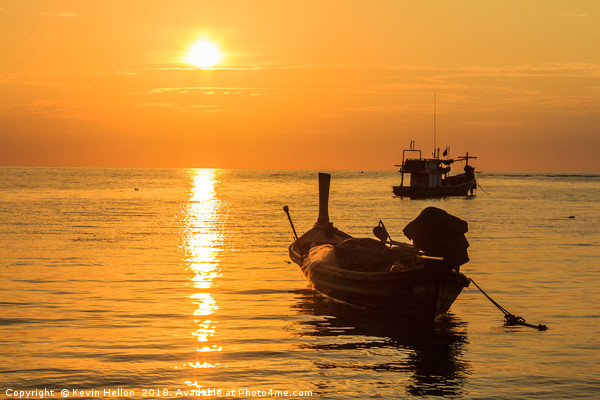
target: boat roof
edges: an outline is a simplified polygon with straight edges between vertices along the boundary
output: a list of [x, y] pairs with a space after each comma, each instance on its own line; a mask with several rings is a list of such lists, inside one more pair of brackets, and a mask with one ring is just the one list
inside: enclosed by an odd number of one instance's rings
[[407, 162], [412, 164], [417, 163], [440, 163], [444, 164], [449, 165], [459, 160], [450, 159], [428, 158], [408, 158], [406, 159], [405, 159], [403, 164], [397, 164], [394, 166], [400, 167], [404, 166]]

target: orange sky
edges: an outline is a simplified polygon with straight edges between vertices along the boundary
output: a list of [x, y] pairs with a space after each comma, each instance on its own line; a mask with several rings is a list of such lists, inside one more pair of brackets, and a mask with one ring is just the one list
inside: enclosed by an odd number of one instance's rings
[[[600, 172], [600, 1], [500, 1], [306, 0], [302, 1], [104, 0], [0, 0], [0, 165], [57, 166], [262, 168], [394, 170], [411, 139], [429, 155], [433, 146], [433, 96], [437, 93], [437, 144], [457, 156], [467, 151], [479, 157], [474, 166], [483, 171]], [[185, 62], [186, 52], [199, 39], [208, 39], [220, 47], [224, 59], [212, 69], [199, 69]]]

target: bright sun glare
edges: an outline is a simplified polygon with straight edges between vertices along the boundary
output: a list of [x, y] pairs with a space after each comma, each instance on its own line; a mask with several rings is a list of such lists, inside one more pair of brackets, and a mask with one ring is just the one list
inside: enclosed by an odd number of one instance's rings
[[214, 66], [220, 62], [222, 58], [221, 50], [212, 42], [208, 40], [201, 40], [194, 43], [187, 55], [186, 60], [189, 63], [201, 68], [209, 68]]

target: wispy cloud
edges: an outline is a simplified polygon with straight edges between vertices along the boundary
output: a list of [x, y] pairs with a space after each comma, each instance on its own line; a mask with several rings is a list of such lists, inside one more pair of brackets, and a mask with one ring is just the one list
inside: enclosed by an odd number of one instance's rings
[[225, 112], [225, 110], [220, 108], [216, 105], [195, 104], [183, 105], [178, 105], [173, 103], [165, 102], [145, 102], [136, 104], [141, 107], [155, 107], [171, 109], [179, 111], [194, 112], [210, 113], [214, 113]]
[[5, 114], [5, 115], [25, 117], [31, 117], [51, 119], [71, 119], [75, 117], [80, 118], [84, 117], [84, 112], [82, 115], [82, 110], [63, 103], [57, 100], [37, 100], [29, 103], [19, 104], [4, 104], [0, 105], [0, 115]]
[[[476, 111], [485, 112], [491, 109], [508, 109], [512, 110], [529, 109], [552, 111], [559, 109], [571, 113], [582, 113], [597, 112], [599, 105], [597, 84], [600, 80], [600, 65], [583, 63], [551, 63], [532, 65], [528, 64], [500, 67], [471, 66], [462, 68], [430, 70], [407, 79], [393, 79], [388, 83], [367, 85], [366, 90], [372, 93], [400, 95], [408, 95], [442, 90], [447, 101], [458, 103], [480, 104]], [[392, 111], [393, 108], [379, 107], [378, 112]], [[565, 83], [568, 79], [570, 90], [564, 91]]]
[[55, 12], [53, 13], [44, 13], [41, 15], [46, 16], [53, 17], [68, 18], [72, 18], [80, 16], [76, 13], [68, 12]]
[[126, 93], [130, 95], [146, 95], [169, 94], [189, 94], [195, 92], [202, 92], [203, 95], [240, 95], [245, 94], [256, 97], [259, 96], [266, 96], [270, 94], [269, 92], [282, 91], [291, 91], [295, 90], [306, 91], [310, 89], [302, 88], [286, 88], [264, 87], [241, 87], [219, 86], [185, 86], [183, 87], [170, 87], [154, 88], [142, 91]]
[[[302, 86], [276, 86], [281, 80], [260, 80], [261, 85], [243, 87], [222, 85], [188, 86], [184, 84], [196, 81], [198, 77], [182, 75], [167, 68], [161, 76], [165, 87], [152, 87], [133, 78], [123, 77], [124, 70], [103, 71], [25, 71], [0, 73], [0, 90], [6, 85], [41, 86], [56, 86], [72, 92], [85, 92], [94, 89], [81, 84], [87, 76], [98, 74], [120, 78], [95, 93], [129, 97], [125, 102], [150, 107], [160, 107], [189, 112], [217, 113], [227, 110], [237, 112], [243, 109], [253, 112], [278, 105], [275, 100], [282, 98], [303, 104], [303, 108], [313, 113], [324, 112], [327, 103], [332, 105], [331, 113], [336, 116], [354, 113], [368, 114], [429, 113], [431, 105], [427, 96], [435, 91], [442, 93], [445, 102], [454, 104], [455, 109], [470, 107], [468, 112], [479, 113], [529, 110], [536, 112], [562, 112], [570, 114], [595, 113], [600, 107], [600, 64], [563, 62], [498, 66], [473, 65], [453, 68], [432, 65], [336, 64], [306, 64], [303, 69], [313, 68]], [[317, 68], [330, 69], [360, 68], [350, 74], [336, 74], [330, 70], [322, 75], [333, 79], [312, 80]], [[157, 69], [139, 69], [137, 73], [144, 74]], [[68, 110], [55, 110], [57, 115], [68, 115]], [[237, 97], [236, 102], [225, 101], [225, 96]], [[331, 95], [332, 102], [319, 101]], [[235, 77], [235, 70], [231, 68], [231, 76]], [[196, 104], [205, 102], [218, 105]], [[393, 73], [379, 74], [383, 70]], [[194, 71], [190, 68], [179, 71]], [[304, 77], [296, 73], [294, 77]], [[338, 75], [344, 79], [336, 80]]]
[[348, 114], [364, 113], [367, 114], [387, 114], [396, 115], [402, 113], [431, 113], [431, 104], [424, 105], [420, 104], [405, 104], [403, 105], [396, 105], [374, 106], [367, 106], [347, 107], [338, 109], [338, 111]]
[[482, 128], [501, 128], [514, 127], [514, 128], [530, 126], [534, 125], [533, 121], [525, 120], [515, 120], [513, 119], [509, 120], [504, 119], [500, 120], [484, 120], [468, 121], [467, 124], [471, 126]]

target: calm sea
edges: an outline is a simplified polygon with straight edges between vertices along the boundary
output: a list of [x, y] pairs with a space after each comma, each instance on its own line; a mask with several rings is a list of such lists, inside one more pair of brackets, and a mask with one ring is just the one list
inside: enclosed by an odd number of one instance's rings
[[433, 333], [408, 323], [347, 306], [315, 294], [286, 253], [292, 232], [281, 206], [288, 205], [299, 234], [311, 228], [317, 217], [317, 172], [309, 171], [5, 168], [0, 168], [0, 399], [17, 396], [91, 399], [160, 398], [289, 398], [352, 399], [375, 398], [555, 399], [596, 398], [600, 392], [600, 175], [526, 174], [479, 173], [481, 187], [475, 199], [405, 200], [394, 197], [390, 188], [400, 180], [397, 172], [332, 172], [330, 218], [338, 228], [354, 235], [372, 237], [371, 229], [382, 219], [394, 239], [403, 241], [402, 228], [426, 206], [437, 206], [469, 222], [470, 262], [461, 269], [506, 309], [534, 324], [545, 323], [550, 330], [542, 332], [526, 327], [503, 327], [503, 315], [472, 285], [462, 293], [447, 316], [439, 320]]

